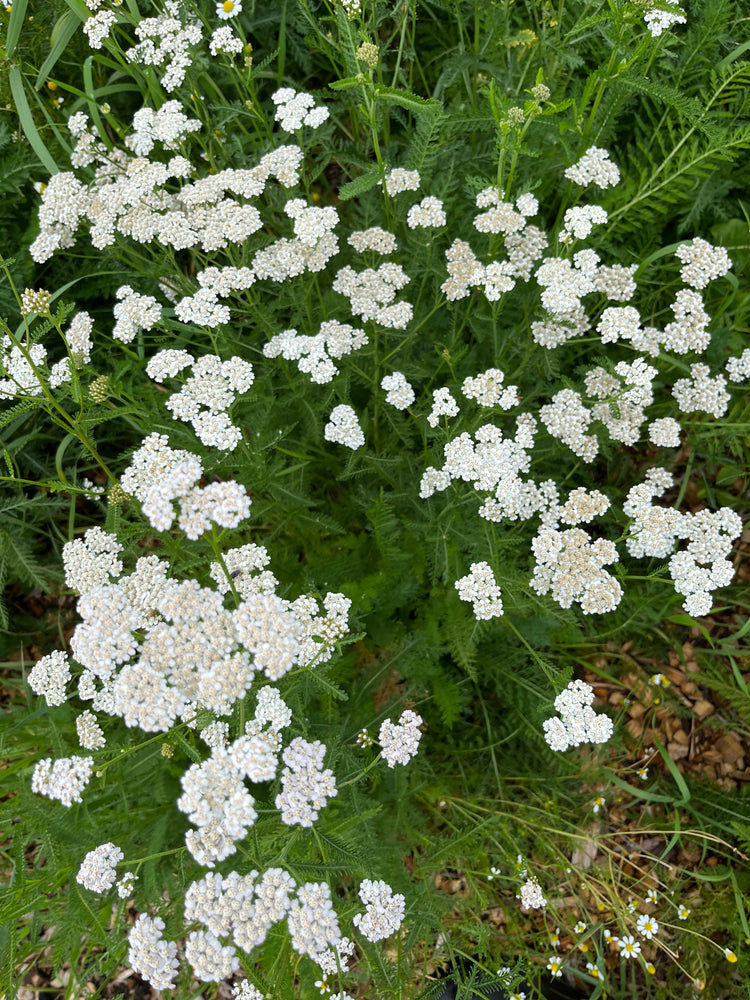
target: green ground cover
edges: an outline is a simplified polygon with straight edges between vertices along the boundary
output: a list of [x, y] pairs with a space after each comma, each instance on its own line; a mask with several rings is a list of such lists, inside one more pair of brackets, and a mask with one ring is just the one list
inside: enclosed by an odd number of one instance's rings
[[18, 0], [0, 10], [0, 323], [0, 583], [0, 757], [0, 993], [13, 998], [172, 994], [175, 998], [436, 998], [451, 974], [460, 996], [658, 998], [747, 995], [750, 707], [748, 658], [749, 209], [750, 5], [726, 0], [339, 1], [55, 0], [42, 7]]

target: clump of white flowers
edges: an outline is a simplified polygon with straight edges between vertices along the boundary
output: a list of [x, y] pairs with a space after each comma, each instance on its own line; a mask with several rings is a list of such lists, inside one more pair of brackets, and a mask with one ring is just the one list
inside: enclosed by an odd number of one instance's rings
[[603, 189], [615, 186], [620, 181], [620, 173], [618, 167], [611, 161], [609, 151], [592, 145], [574, 165], [565, 170], [565, 177], [582, 186], [593, 184]]
[[373, 320], [384, 327], [404, 330], [412, 318], [413, 312], [412, 303], [405, 301], [395, 301], [397, 292], [406, 286], [411, 280], [402, 267], [394, 262], [385, 262], [376, 269], [368, 268], [360, 272], [355, 272], [353, 268], [347, 265], [339, 270], [332, 285], [333, 289], [349, 299], [352, 314], [361, 317], [362, 321]]
[[329, 110], [323, 106], [316, 107], [313, 96], [304, 92], [297, 92], [292, 88], [281, 88], [272, 94], [272, 100], [277, 107], [275, 119], [283, 130], [290, 133], [294, 133], [304, 125], [314, 128], [318, 127], [329, 118]]
[[374, 942], [384, 939], [397, 931], [403, 922], [405, 910], [405, 899], [402, 894], [394, 893], [391, 887], [382, 880], [364, 879], [360, 886], [359, 895], [366, 908], [365, 912], [354, 916], [353, 923], [369, 941]]
[[[742, 520], [731, 508], [723, 507], [716, 511], [703, 510], [684, 514], [674, 509], [656, 506], [651, 502], [673, 484], [673, 477], [665, 469], [655, 468], [647, 473], [644, 482], [631, 488], [622, 509], [632, 521], [626, 545], [632, 556], [669, 557], [669, 569], [676, 591], [684, 596], [683, 609], [695, 617], [710, 613], [713, 602], [712, 591], [730, 583], [734, 574], [734, 567], [730, 559], [733, 541], [742, 533]], [[685, 550], [673, 552], [677, 539], [687, 539]]]
[[416, 396], [414, 390], [407, 380], [403, 373], [397, 371], [389, 375], [384, 376], [381, 381], [381, 388], [386, 391], [386, 402], [401, 410], [405, 410], [414, 403]]
[[529, 909], [542, 909], [546, 907], [547, 901], [542, 891], [540, 884], [536, 878], [533, 877], [528, 879], [521, 887], [517, 898], [520, 898], [522, 907]]
[[283, 753], [283, 759], [286, 766], [281, 774], [282, 790], [276, 797], [275, 804], [280, 811], [282, 822], [288, 825], [298, 825], [309, 828], [318, 817], [318, 810], [326, 805], [327, 800], [337, 795], [336, 781], [332, 770], [322, 767], [327, 748], [320, 741], [308, 742], [297, 736]]
[[605, 714], [597, 714], [592, 707], [595, 692], [591, 686], [579, 680], [570, 683], [566, 688], [555, 700], [554, 705], [560, 715], [547, 719], [543, 724], [545, 740], [553, 750], [564, 751], [571, 746], [575, 747], [587, 742], [598, 744], [607, 742], [612, 737], [613, 727], [611, 719]]
[[446, 225], [446, 214], [441, 200], [432, 196], [427, 196], [418, 203], [412, 206], [407, 214], [407, 224], [409, 228], [436, 228]]
[[31, 787], [33, 792], [61, 802], [65, 806], [69, 808], [73, 802], [82, 802], [81, 794], [90, 780], [93, 770], [93, 763], [90, 757], [71, 756], [56, 759], [44, 758], [37, 763], [32, 776]]
[[[186, 378], [180, 390], [172, 394], [166, 402], [167, 409], [171, 411], [174, 418], [191, 424], [198, 438], [208, 447], [215, 447], [223, 451], [232, 451], [242, 439], [241, 431], [230, 420], [227, 411], [233, 404], [238, 394], [247, 392], [254, 383], [253, 365], [237, 356], [223, 361], [216, 355], [206, 354], [197, 361], [187, 363], [192, 366], [192, 374]], [[176, 352], [168, 351], [155, 354], [147, 366], [147, 374], [161, 382], [178, 363], [175, 359]], [[162, 367], [162, 353], [166, 354], [166, 369]]]
[[128, 939], [129, 948], [127, 959], [128, 965], [148, 982], [157, 990], [174, 989], [175, 985], [174, 979], [179, 968], [177, 957], [177, 944], [164, 940], [162, 933], [165, 928], [164, 921], [160, 917], [152, 918], [146, 914], [140, 914], [130, 931]]
[[309, 375], [311, 381], [318, 384], [330, 383], [339, 370], [332, 359], [339, 359], [366, 345], [369, 339], [363, 330], [335, 320], [322, 322], [318, 333], [311, 336], [299, 335], [295, 329], [290, 329], [276, 335], [263, 346], [263, 353], [267, 358], [282, 357], [287, 360], [296, 361], [299, 370]]
[[437, 427], [441, 416], [455, 417], [459, 412], [458, 405], [447, 386], [433, 391], [433, 399], [432, 408], [427, 418], [429, 425], [433, 428]]
[[76, 881], [90, 891], [100, 893], [105, 892], [112, 888], [116, 880], [116, 865], [125, 858], [121, 849], [111, 842], [107, 842], [86, 854], [77, 874]]
[[684, 24], [687, 20], [682, 9], [679, 5], [678, 0], [662, 0], [661, 6], [649, 8], [644, 15], [644, 20], [649, 29], [652, 37], [659, 37], [664, 31], [676, 24]]
[[54, 651], [38, 660], [28, 675], [27, 680], [29, 685], [36, 694], [44, 696], [48, 706], [52, 707], [61, 705], [67, 700], [66, 686], [71, 677], [70, 667], [68, 658], [64, 651]]
[[577, 527], [562, 531], [543, 526], [531, 543], [536, 562], [530, 586], [539, 594], [550, 594], [563, 609], [569, 607], [575, 602], [579, 603], [584, 614], [599, 614], [614, 610], [620, 602], [623, 592], [620, 583], [602, 567], [619, 561], [615, 543], [603, 538], [592, 539], [586, 531]]
[[473, 603], [473, 610], [475, 617], [479, 620], [484, 620], [503, 615], [503, 606], [501, 598], [501, 589], [496, 583], [492, 569], [487, 562], [471, 563], [469, 574], [454, 582], [461, 600]]
[[403, 168], [394, 168], [385, 176], [384, 183], [389, 196], [394, 196], [407, 190], [418, 190], [420, 183], [420, 176], [417, 170], [407, 170]]
[[381, 746], [383, 756], [390, 768], [394, 768], [397, 763], [405, 765], [417, 754], [422, 734], [420, 728], [423, 723], [422, 716], [410, 710], [405, 710], [401, 715], [396, 725], [389, 720], [385, 720], [381, 725], [378, 740]]
[[331, 412], [329, 420], [324, 429], [325, 439], [345, 446], [354, 450], [365, 444], [365, 439], [356, 414], [352, 407], [346, 404], [339, 404]]

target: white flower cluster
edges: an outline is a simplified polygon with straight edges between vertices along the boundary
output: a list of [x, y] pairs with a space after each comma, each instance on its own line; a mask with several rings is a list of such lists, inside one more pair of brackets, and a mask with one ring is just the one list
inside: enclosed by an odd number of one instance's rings
[[400, 265], [392, 262], [382, 263], [377, 269], [368, 268], [361, 272], [356, 272], [348, 265], [338, 271], [332, 286], [334, 290], [349, 298], [352, 314], [361, 317], [364, 321], [373, 320], [382, 326], [398, 329], [404, 329], [413, 317], [413, 307], [411, 303], [403, 300], [395, 303], [396, 293], [411, 281]]
[[679, 5], [678, 0], [662, 0], [661, 6], [650, 8], [644, 15], [644, 20], [652, 36], [659, 37], [663, 31], [675, 24], [684, 24], [687, 20], [682, 9]]
[[355, 947], [354, 942], [347, 937], [343, 937], [333, 948], [320, 953], [317, 957], [316, 961], [323, 975], [328, 976], [334, 976], [338, 974], [339, 969], [343, 972], [348, 971], [349, 965], [349, 959], [354, 953]]
[[654, 402], [652, 383], [657, 374], [657, 369], [647, 364], [640, 356], [632, 362], [618, 362], [614, 367], [615, 375], [611, 375], [599, 366], [587, 372], [585, 383], [590, 396], [609, 401], [597, 403], [592, 407], [591, 414], [605, 425], [612, 439], [632, 446], [639, 440], [641, 427], [646, 419], [645, 408]]
[[[218, 562], [211, 562], [210, 573], [220, 593], [225, 594], [229, 592], [232, 586], [241, 598], [246, 599], [253, 595], [275, 591], [278, 581], [272, 573], [265, 569], [270, 560], [266, 547], [253, 543], [227, 550], [223, 554], [223, 566]], [[252, 575], [258, 570], [262, 571], [256, 575]]]
[[76, 881], [90, 891], [98, 893], [106, 892], [112, 888], [116, 880], [116, 865], [125, 858], [122, 850], [113, 843], [107, 842], [86, 854], [76, 876]]
[[285, 824], [310, 827], [318, 817], [318, 811], [326, 805], [327, 800], [338, 795], [333, 771], [322, 766], [327, 748], [320, 741], [308, 742], [297, 736], [283, 752], [283, 759], [286, 766], [281, 773], [282, 791], [276, 796], [275, 803]]
[[110, 583], [111, 579], [121, 574], [124, 565], [118, 557], [122, 549], [115, 536], [96, 526], [87, 530], [82, 538], [63, 544], [62, 554], [66, 586], [82, 594], [101, 586]]
[[495, 522], [505, 517], [524, 520], [548, 505], [546, 485], [539, 488], [532, 482], [523, 482], [518, 474], [528, 472], [530, 465], [529, 452], [533, 446], [536, 421], [530, 414], [522, 414], [517, 421], [516, 438], [505, 438], [501, 430], [493, 424], [482, 425], [475, 434], [476, 443], [466, 431], [444, 446], [445, 465], [441, 471], [429, 466], [422, 478], [420, 496], [431, 496], [434, 491], [445, 489], [454, 480], [474, 483], [475, 489], [494, 493], [479, 510], [480, 516]]
[[314, 205], [309, 207], [303, 198], [295, 198], [287, 201], [284, 209], [286, 214], [294, 220], [294, 229], [295, 235], [304, 245], [315, 246], [319, 240], [331, 233], [339, 221], [336, 209], [331, 206], [318, 207]]
[[[664, 468], [649, 469], [644, 482], [631, 488], [622, 509], [632, 522], [626, 545], [629, 552], [636, 557], [648, 556], [662, 558], [669, 556], [669, 567], [676, 591], [684, 596], [683, 609], [696, 618], [709, 613], [713, 604], [712, 591], [732, 582], [735, 568], [729, 558], [733, 542], [742, 532], [742, 519], [729, 508], [723, 507], [716, 511], [702, 510], [692, 514], [652, 505], [652, 501], [673, 485], [673, 477]], [[673, 550], [678, 538], [687, 540], [687, 548], [674, 554]]]
[[374, 942], [387, 938], [400, 928], [404, 918], [405, 908], [405, 897], [399, 893], [394, 893], [391, 887], [382, 880], [364, 879], [360, 886], [359, 895], [366, 908], [364, 913], [355, 914], [352, 921], [367, 940]]
[[459, 412], [459, 406], [447, 387], [444, 387], [433, 391], [433, 402], [431, 411], [427, 418], [428, 424], [433, 428], [438, 426], [440, 416], [446, 416], [451, 417], [456, 416]]
[[184, 113], [179, 100], [166, 101], [157, 111], [145, 106], [134, 113], [132, 125], [133, 129], [132, 133], [125, 137], [125, 145], [139, 157], [147, 157], [157, 141], [166, 150], [176, 150], [189, 133], [199, 131], [202, 127], [199, 119], [190, 119]]
[[482, 407], [498, 407], [506, 411], [520, 403], [517, 386], [512, 385], [504, 386], [504, 374], [500, 369], [491, 368], [474, 377], [466, 377], [462, 384], [462, 392], [468, 398], [476, 400]]
[[530, 586], [539, 594], [551, 593], [552, 598], [563, 608], [568, 608], [575, 602], [579, 603], [584, 614], [599, 614], [613, 610], [620, 602], [623, 592], [619, 582], [602, 567], [618, 561], [618, 552], [613, 542], [599, 537], [594, 542], [587, 532], [578, 527], [561, 531], [548, 527], [542, 527], [532, 542], [532, 550], [536, 561]]
[[90, 362], [93, 345], [91, 334], [93, 327], [93, 319], [87, 311], [81, 311], [74, 316], [65, 335], [68, 347], [73, 357], [76, 367], [80, 368], [82, 364]]
[[[487, 210], [474, 217], [474, 227], [481, 233], [510, 235], [521, 232], [526, 225], [525, 212], [516, 210], [511, 203], [502, 200], [501, 192], [496, 187], [489, 187], [479, 193], [476, 200], [476, 206]], [[521, 203], [528, 208], [532, 207], [530, 203], [527, 204], [528, 198], [533, 196], [521, 196], [527, 200]], [[534, 198], [533, 211], [527, 214], [535, 214], [538, 204]]]
[[660, 339], [667, 349], [679, 354], [684, 354], [690, 351], [703, 351], [709, 346], [711, 336], [707, 329], [711, 318], [705, 311], [703, 301], [699, 292], [687, 289], [678, 290], [671, 308], [675, 317], [674, 321], [667, 324]]
[[535, 321], [530, 325], [535, 342], [548, 348], [553, 348], [589, 329], [591, 325], [581, 300], [586, 295], [596, 290], [596, 275], [599, 258], [587, 250], [574, 254], [572, 263], [569, 259], [553, 257], [546, 258], [537, 270], [535, 277], [537, 282], [543, 289], [541, 296], [542, 305], [553, 317], [545, 322]]
[[233, 946], [222, 946], [218, 939], [211, 932], [193, 931], [189, 935], [184, 947], [185, 957], [192, 968], [195, 976], [198, 980], [205, 982], [215, 982], [225, 980], [241, 967]]
[[449, 278], [441, 285], [441, 289], [450, 301], [455, 301], [469, 296], [469, 288], [483, 285], [485, 278], [485, 268], [476, 257], [469, 244], [465, 240], [455, 239], [446, 252], [447, 266]]
[[209, 49], [212, 56], [215, 56], [220, 53], [230, 55], [236, 55], [242, 52], [244, 47], [243, 40], [233, 32], [232, 28], [228, 25], [221, 25], [214, 29], [209, 44]]
[[596, 435], [586, 433], [593, 418], [591, 411], [584, 406], [581, 395], [570, 389], [562, 389], [553, 396], [551, 402], [540, 408], [540, 418], [551, 436], [560, 440], [568, 446], [574, 453], [588, 462], [594, 461], [598, 453], [599, 444]]
[[264, 996], [256, 987], [252, 985], [248, 979], [244, 979], [237, 983], [232, 988], [232, 994], [233, 1000], [265, 1000]]
[[552, 717], [546, 720], [543, 725], [546, 743], [555, 751], [564, 751], [570, 746], [576, 747], [587, 742], [598, 744], [607, 742], [612, 737], [613, 727], [611, 719], [605, 714], [597, 714], [592, 707], [594, 696], [593, 688], [584, 682], [577, 680], [572, 682], [559, 694], [554, 703], [555, 709], [560, 713], [560, 717]]
[[140, 40], [134, 47], [127, 50], [125, 54], [128, 61], [144, 66], [156, 66], [165, 69], [160, 82], [167, 92], [171, 92], [183, 84], [187, 68], [194, 62], [189, 47], [199, 44], [202, 37], [202, 31], [198, 20], [188, 19], [184, 25], [180, 18], [181, 5], [178, 0], [164, 0], [165, 13], [154, 18], [142, 18], [135, 27], [135, 32]]
[[750, 348], [746, 348], [740, 356], [736, 357], [732, 357], [727, 360], [725, 368], [728, 381], [735, 383], [740, 383], [750, 379]]
[[[253, 369], [251, 364], [236, 356], [223, 362], [218, 356], [208, 354], [192, 363], [192, 373], [185, 381], [181, 389], [170, 396], [166, 403], [174, 418], [191, 424], [197, 435], [204, 445], [224, 451], [232, 451], [242, 439], [241, 430], [232, 424], [226, 411], [234, 402], [238, 393], [248, 392], [254, 381]], [[155, 370], [159, 374], [163, 374], [161, 367], [161, 351], [152, 358], [147, 367], [148, 374]], [[167, 362], [174, 364], [174, 352], [169, 350]]]
[[680, 443], [680, 425], [678, 421], [671, 417], [657, 418], [649, 424], [648, 430], [649, 440], [654, 444], [661, 447], [679, 447]]
[[501, 589], [496, 583], [492, 569], [487, 562], [471, 563], [469, 574], [459, 579], [455, 583], [460, 599], [469, 602], [473, 602], [473, 610], [475, 617], [480, 621], [503, 615], [503, 607], [501, 597]]
[[76, 720], [76, 726], [79, 743], [84, 749], [95, 750], [103, 748], [106, 744], [106, 740], [102, 729], [99, 725], [95, 715], [91, 712], [86, 710], [79, 714]]
[[365, 230], [352, 232], [347, 241], [358, 253], [369, 251], [383, 255], [387, 255], [396, 251], [398, 245], [394, 235], [380, 227], [375, 226]]
[[417, 170], [410, 171], [403, 168], [393, 168], [385, 177], [384, 182], [388, 195], [392, 197], [405, 191], [418, 189], [420, 184], [420, 176]]
[[136, 497], [141, 503], [143, 512], [153, 527], [160, 531], [169, 530], [175, 518], [174, 501], [180, 501], [178, 524], [189, 539], [198, 539], [214, 522], [224, 527], [235, 527], [249, 516], [251, 502], [244, 488], [234, 481], [215, 482], [203, 487], [193, 486], [203, 475], [202, 463], [198, 457], [184, 450], [175, 450], [168, 447], [166, 435], [151, 433], [133, 454], [131, 463], [121, 478], [120, 485], [125, 492]]
[[275, 336], [263, 346], [263, 355], [269, 358], [281, 356], [287, 360], [297, 361], [299, 370], [309, 375], [311, 381], [318, 384], [324, 384], [330, 382], [339, 370], [332, 359], [339, 359], [366, 345], [369, 340], [364, 331], [335, 320], [330, 320], [322, 323], [318, 334], [311, 336], [298, 335], [296, 329], [289, 329]]
[[70, 667], [67, 655], [62, 651], [55, 651], [40, 658], [29, 673], [27, 679], [29, 685], [36, 694], [44, 696], [48, 706], [52, 707], [61, 705], [67, 700], [66, 686], [71, 677]]
[[437, 228], [446, 225], [446, 215], [441, 200], [433, 196], [427, 196], [410, 208], [407, 214], [407, 225], [410, 229], [421, 228]]
[[381, 382], [381, 388], [386, 391], [386, 402], [400, 410], [405, 410], [414, 403], [416, 397], [413, 389], [403, 373], [396, 371], [389, 375], [384, 376]]
[[117, 291], [117, 298], [120, 300], [114, 308], [115, 324], [112, 330], [112, 335], [116, 340], [120, 340], [125, 344], [131, 344], [139, 330], [150, 330], [154, 328], [161, 318], [161, 307], [152, 295], [141, 295], [133, 290], [129, 285], [122, 285]]
[[257, 813], [254, 807], [255, 800], [244, 784], [244, 777], [233, 755], [225, 749], [215, 749], [207, 760], [200, 764], [193, 764], [183, 775], [181, 780], [183, 791], [176, 804], [178, 809], [186, 814], [197, 829], [186, 833], [186, 847], [199, 863], [211, 867], [236, 851], [235, 842], [244, 838], [257, 819]]
[[569, 238], [584, 239], [590, 235], [595, 225], [607, 224], [608, 214], [601, 206], [591, 205], [571, 207], [565, 213], [563, 221], [564, 225], [564, 232], [561, 236], [561, 241], [565, 242], [563, 237], [566, 233]]
[[146, 914], [140, 914], [129, 932], [127, 964], [157, 990], [174, 989], [175, 985], [174, 979], [179, 968], [176, 943], [164, 940], [162, 933], [165, 928], [164, 921], [160, 917], [152, 918]]
[[90, 48], [101, 49], [104, 41], [109, 35], [111, 29], [116, 22], [116, 15], [114, 11], [104, 9], [99, 11], [84, 22], [82, 29], [89, 39]]
[[293, 902], [287, 918], [287, 923], [293, 948], [300, 954], [307, 955], [315, 961], [321, 953], [338, 944], [341, 939], [341, 934], [336, 914], [332, 905], [330, 889], [326, 883], [307, 883], [298, 889], [296, 898]]
[[323, 106], [316, 107], [314, 97], [308, 93], [297, 92], [292, 88], [281, 88], [272, 94], [272, 101], [277, 107], [275, 119], [283, 130], [289, 133], [294, 133], [305, 125], [316, 128], [329, 118], [329, 110]]
[[620, 181], [620, 172], [617, 166], [611, 161], [609, 151], [592, 145], [574, 165], [565, 170], [565, 177], [577, 184], [584, 186], [594, 184], [603, 189], [615, 186]]
[[121, 879], [117, 881], [116, 885], [118, 897], [122, 899], [127, 899], [132, 895], [134, 887], [138, 877], [132, 872], [129, 871], [124, 873]]
[[396, 725], [389, 720], [385, 720], [381, 725], [378, 740], [381, 746], [383, 756], [390, 768], [394, 768], [396, 763], [407, 764], [417, 753], [422, 734], [419, 727], [424, 723], [420, 715], [410, 710], [405, 710], [401, 715]]
[[676, 249], [675, 254], [683, 263], [681, 270], [681, 277], [684, 282], [697, 289], [705, 288], [711, 280], [724, 275], [728, 273], [732, 266], [732, 262], [725, 248], [721, 247], [714, 247], [702, 238], [696, 237], [691, 242], [682, 244]]
[[[194, 168], [183, 155], [174, 155], [166, 164], [130, 154], [124, 149], [109, 151], [89, 130], [87, 117], [79, 112], [69, 120], [69, 128], [78, 140], [70, 163], [75, 167], [97, 165], [93, 184], [84, 184], [70, 171], [55, 173], [43, 191], [39, 215], [40, 234], [29, 249], [34, 260], [40, 263], [49, 259], [56, 250], [71, 247], [81, 222], [89, 222], [91, 244], [99, 250], [114, 243], [118, 233], [143, 244], [154, 242], [177, 251], [197, 246], [208, 252], [244, 242], [264, 225], [257, 207], [238, 200], [260, 197], [271, 175], [287, 188], [298, 182], [302, 151], [296, 146], [282, 146], [264, 155], [256, 167], [245, 169], [229, 168], [185, 184], [175, 193], [172, 181], [188, 179]], [[292, 242], [308, 265], [319, 269], [336, 249], [336, 240], [330, 233], [315, 246]], [[178, 314], [181, 321], [203, 323], [202, 313], [210, 316], [217, 306], [207, 288], [194, 304], [195, 320], [185, 305]], [[253, 269], [259, 278], [279, 270], [271, 261], [280, 257], [283, 246], [273, 245], [257, 253]], [[168, 144], [173, 133], [165, 127], [161, 134]], [[238, 284], [246, 288], [254, 277]], [[236, 272], [251, 273], [247, 268], [237, 268]]]
[[365, 439], [356, 414], [351, 406], [344, 404], [339, 404], [332, 410], [328, 421], [324, 429], [324, 435], [325, 439], [345, 446], [355, 450], [365, 444]]
[[722, 375], [710, 376], [710, 370], [708, 365], [699, 363], [690, 365], [690, 377], [677, 380], [672, 388], [672, 394], [682, 412], [687, 413], [698, 411], [709, 413], [718, 418], [724, 415], [727, 411], [730, 397], [726, 389], [726, 380]]
[[81, 793], [91, 778], [93, 767], [92, 760], [88, 757], [73, 756], [65, 758], [59, 758], [53, 762], [52, 758], [44, 758], [37, 763], [32, 776], [31, 787], [32, 791], [58, 801], [69, 808], [73, 802], [82, 802]]
[[573, 525], [591, 522], [596, 516], [600, 516], [610, 508], [610, 500], [598, 490], [587, 491], [583, 486], [571, 491], [565, 504], [557, 507], [553, 513], [555, 517], [566, 524]]
[[537, 879], [532, 877], [527, 880], [521, 887], [517, 898], [521, 898], [521, 906], [527, 909], [542, 909], [547, 906], [547, 901], [543, 893], [540, 885]]
[[[49, 373], [45, 372], [45, 367], [48, 363], [46, 349], [41, 343], [31, 344], [23, 350], [7, 333], [3, 337], [0, 352], [0, 370], [8, 377], [0, 379], [0, 400], [43, 395], [45, 384], [54, 389], [72, 380], [71, 361], [67, 355], [49, 367]], [[73, 356], [76, 368], [89, 359], [84, 352]], [[75, 336], [76, 332], [71, 323], [71, 327]]]
[[[222, 268], [208, 267], [196, 275], [200, 288], [191, 295], [180, 298], [175, 303], [175, 313], [182, 322], [205, 326], [211, 328], [230, 322], [231, 314], [228, 306], [219, 304], [218, 299], [229, 296], [235, 291], [248, 289], [256, 280], [255, 272], [249, 267], [236, 268], [228, 266]], [[249, 210], [255, 212], [254, 208]]]

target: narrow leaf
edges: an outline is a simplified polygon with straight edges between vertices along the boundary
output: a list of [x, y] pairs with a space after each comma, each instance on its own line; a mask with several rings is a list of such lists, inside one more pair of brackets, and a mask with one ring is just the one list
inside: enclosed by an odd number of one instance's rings
[[39, 70], [34, 87], [38, 91], [67, 46], [71, 38], [81, 23], [80, 16], [69, 9], [58, 20], [51, 31], [51, 50]]
[[19, 66], [12, 66], [9, 75], [9, 82], [16, 109], [21, 127], [30, 144], [40, 161], [50, 174], [58, 173], [58, 167], [39, 134], [31, 114], [25, 91], [21, 72]]
[[25, 18], [27, 6], [27, 0], [14, 0], [11, 10], [6, 39], [6, 49], [5, 53], [6, 57], [10, 57], [16, 47]]

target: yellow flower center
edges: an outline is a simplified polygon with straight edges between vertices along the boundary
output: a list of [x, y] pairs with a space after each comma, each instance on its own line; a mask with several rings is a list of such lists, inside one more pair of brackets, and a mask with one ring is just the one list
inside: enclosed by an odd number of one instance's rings
[[225, 13], [230, 13], [234, 10], [235, 6], [233, 0], [224, 0], [222, 7]]

